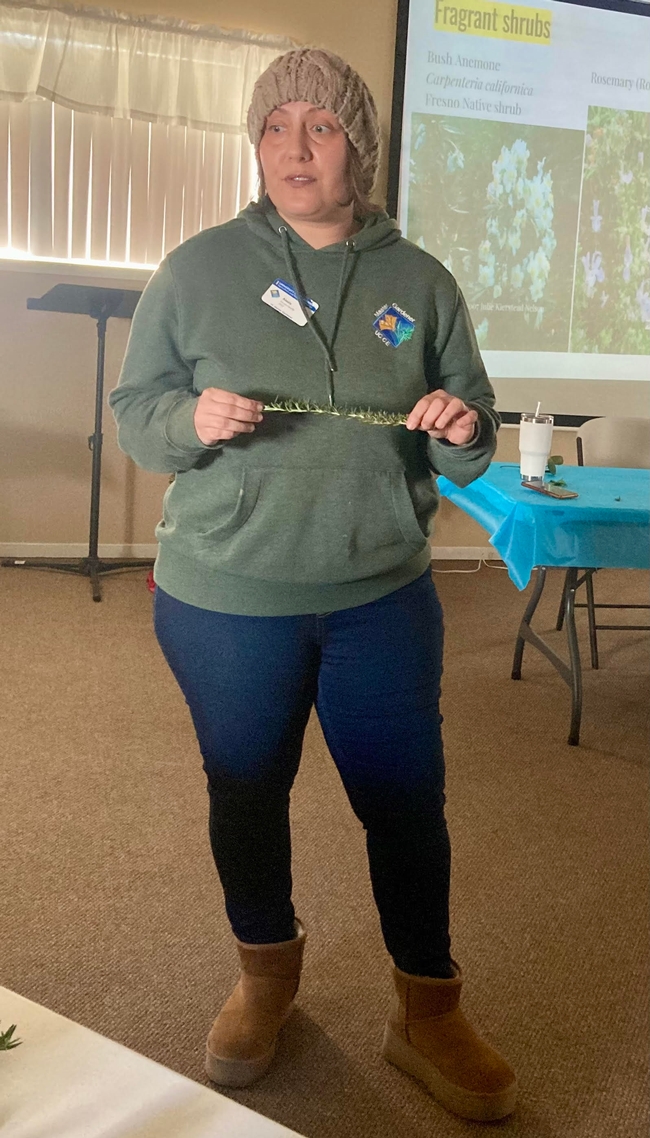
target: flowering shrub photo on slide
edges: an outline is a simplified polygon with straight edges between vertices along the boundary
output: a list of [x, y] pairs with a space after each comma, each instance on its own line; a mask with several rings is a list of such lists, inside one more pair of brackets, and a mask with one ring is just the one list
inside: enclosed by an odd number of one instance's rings
[[[523, 139], [517, 139], [510, 148], [503, 146], [498, 159], [493, 164], [493, 177], [486, 190], [487, 204], [486, 236], [479, 248], [478, 296], [486, 288], [491, 289], [494, 299], [502, 296], [504, 291], [519, 297], [526, 296], [533, 302], [542, 301], [550, 272], [551, 262], [557, 243], [553, 228], [555, 206], [552, 173], [544, 169], [545, 159], [538, 160], [536, 175], [528, 177], [530, 151]], [[540, 304], [535, 317], [535, 326], [539, 327], [543, 321], [544, 307]]]
[[590, 107], [585, 142], [584, 172], [571, 341], [571, 352], [650, 355], [650, 113]]
[[486, 350], [567, 351], [569, 338], [571, 294], [577, 232], [579, 198], [584, 132], [492, 121], [413, 114], [412, 119], [408, 224], [407, 237], [440, 259], [458, 280], [468, 303], [480, 346]]

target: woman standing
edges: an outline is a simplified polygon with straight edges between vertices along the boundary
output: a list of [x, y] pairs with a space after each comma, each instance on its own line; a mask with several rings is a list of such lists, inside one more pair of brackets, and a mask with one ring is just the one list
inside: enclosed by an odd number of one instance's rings
[[[277, 59], [256, 83], [247, 123], [260, 168], [261, 199], [225, 225], [200, 233], [169, 254], [149, 283], [137, 309], [119, 386], [110, 394], [122, 448], [145, 469], [176, 474], [165, 498], [156, 567], [155, 626], [158, 641], [190, 707], [208, 779], [210, 840], [241, 962], [240, 982], [213, 1024], [207, 1043], [207, 1073], [218, 1085], [245, 1086], [266, 1072], [298, 986], [305, 936], [291, 901], [289, 800], [309, 713], [314, 706], [353, 809], [365, 828], [371, 880], [386, 946], [394, 962], [395, 995], [384, 1038], [384, 1056], [423, 1082], [444, 1106], [470, 1119], [497, 1119], [513, 1110], [517, 1083], [509, 1065], [474, 1033], [459, 1008], [461, 971], [451, 957], [448, 924], [450, 849], [444, 814], [444, 764], [438, 703], [442, 658], [442, 614], [431, 578], [428, 524], [437, 506], [436, 472], [464, 486], [488, 468], [499, 421], [463, 299], [455, 281], [435, 259], [402, 238], [396, 224], [369, 202], [378, 164], [379, 138], [375, 103], [361, 78], [336, 55], [302, 48]], [[328, 414], [263, 412], [278, 399], [409, 414], [406, 427], [371, 424]]]

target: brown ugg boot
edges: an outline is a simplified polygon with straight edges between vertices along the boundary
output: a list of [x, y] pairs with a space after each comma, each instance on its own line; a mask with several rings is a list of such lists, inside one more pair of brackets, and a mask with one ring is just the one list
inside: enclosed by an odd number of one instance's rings
[[516, 1076], [505, 1060], [476, 1034], [458, 1006], [462, 982], [460, 969], [456, 965], [457, 975], [451, 979], [437, 979], [413, 976], [394, 968], [395, 993], [385, 1031], [382, 1053], [387, 1060], [423, 1083], [438, 1102], [452, 1112], [464, 1118], [479, 1121], [491, 1121], [503, 1118], [514, 1111], [517, 1089]]
[[208, 1037], [206, 1052], [206, 1072], [212, 1081], [223, 1086], [242, 1087], [253, 1083], [267, 1071], [275, 1052], [277, 1035], [291, 1012], [300, 977], [305, 939], [305, 933], [301, 924], [296, 920], [296, 937], [290, 941], [261, 945], [236, 942], [241, 966], [240, 978], [232, 994], [217, 1017]]

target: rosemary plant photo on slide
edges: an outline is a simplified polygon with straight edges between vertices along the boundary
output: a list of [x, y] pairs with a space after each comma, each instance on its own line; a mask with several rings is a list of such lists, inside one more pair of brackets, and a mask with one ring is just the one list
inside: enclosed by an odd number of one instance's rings
[[650, 354], [650, 113], [590, 107], [585, 144], [585, 160], [573, 318], [571, 351], [578, 352], [641, 355]]

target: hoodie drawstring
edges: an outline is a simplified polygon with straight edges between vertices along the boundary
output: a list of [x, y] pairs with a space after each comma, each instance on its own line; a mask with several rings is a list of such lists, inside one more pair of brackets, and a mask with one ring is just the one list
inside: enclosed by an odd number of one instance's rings
[[352, 240], [346, 240], [338, 284], [335, 307], [335, 314], [331, 337], [329, 342], [305, 303], [304, 290], [301, 285], [297, 268], [292, 252], [287, 227], [282, 225], [279, 229], [286, 264], [291, 282], [302, 310], [307, 318], [307, 322], [318, 342], [324, 355], [327, 369], [327, 390], [328, 406], [335, 407], [333, 377], [337, 369], [333, 349], [339, 325], [345, 289], [347, 283], [349, 258], [355, 247]]

